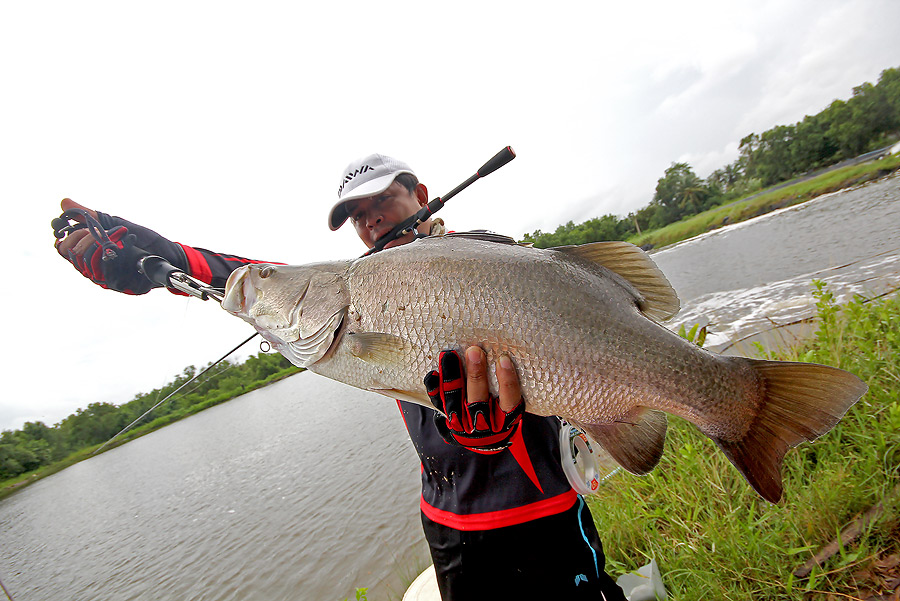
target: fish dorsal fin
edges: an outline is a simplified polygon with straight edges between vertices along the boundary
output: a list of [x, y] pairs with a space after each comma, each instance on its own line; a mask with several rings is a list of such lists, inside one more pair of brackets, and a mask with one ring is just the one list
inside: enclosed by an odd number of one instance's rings
[[628, 471], [637, 475], [643, 475], [650, 472], [656, 465], [662, 456], [667, 426], [667, 419], [664, 412], [638, 407], [618, 421], [606, 424], [578, 424], [606, 450], [613, 459]]
[[366, 362], [387, 363], [403, 363], [408, 360], [409, 354], [412, 350], [411, 344], [403, 338], [391, 334], [375, 332], [348, 333], [346, 340], [350, 353]]
[[627, 242], [614, 241], [610, 242], [599, 242], [581, 245], [557, 247], [549, 250], [561, 251], [600, 265], [612, 271], [630, 283], [640, 295], [638, 306], [644, 314], [659, 321], [664, 321], [672, 317], [679, 311], [680, 303], [677, 294], [665, 276], [647, 254], [638, 247]]
[[446, 233], [443, 237], [454, 238], [452, 237], [463, 238], [492, 242], [504, 244], [517, 245], [518, 243], [516, 240], [508, 236], [487, 231], [479, 231], [452, 232]]

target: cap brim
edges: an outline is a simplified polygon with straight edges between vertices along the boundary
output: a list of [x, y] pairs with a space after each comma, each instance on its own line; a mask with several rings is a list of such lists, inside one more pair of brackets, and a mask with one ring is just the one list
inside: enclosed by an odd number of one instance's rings
[[379, 194], [388, 188], [399, 175], [403, 173], [414, 173], [411, 171], [401, 170], [396, 172], [373, 179], [359, 186], [346, 196], [340, 199], [331, 209], [328, 220], [330, 229], [334, 231], [340, 228], [349, 217], [346, 208], [346, 203], [352, 200], [369, 197]]

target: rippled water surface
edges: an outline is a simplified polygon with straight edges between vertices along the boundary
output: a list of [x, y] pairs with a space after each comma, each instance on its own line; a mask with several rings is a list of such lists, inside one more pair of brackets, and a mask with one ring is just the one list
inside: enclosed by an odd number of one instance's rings
[[768, 344], [791, 343], [794, 329], [777, 327], [815, 315], [815, 300], [811, 295], [813, 279], [824, 280], [839, 299], [846, 299], [857, 293], [870, 297], [900, 288], [900, 177], [892, 177], [857, 188], [824, 196], [809, 202], [714, 231], [656, 252], [652, 256], [678, 292], [682, 302], [682, 310], [669, 326], [708, 324], [711, 333], [707, 347], [741, 353], [751, 352], [749, 341], [760, 340]]
[[[367, 394], [307, 372], [204, 412], [51, 476], [0, 502], [0, 576], [17, 601], [168, 599], [175, 600], [338, 600], [353, 596], [354, 586], [371, 586], [369, 599], [399, 598], [404, 584], [429, 563], [418, 516], [418, 464], [394, 402], [383, 397]], [[673, 323], [709, 323], [713, 347], [740, 353], [742, 345], [729, 346], [734, 339], [753, 340], [754, 333], [810, 315], [814, 310], [809, 281], [815, 277], [826, 280], [839, 297], [854, 293], [877, 294], [900, 286], [900, 178], [891, 178], [707, 234], [652, 255], [682, 297], [683, 310]]]
[[428, 563], [418, 515], [418, 464], [395, 403], [387, 398], [358, 391], [310, 373], [305, 373], [213, 408], [46, 478], [0, 503], [0, 576], [17, 600], [124, 600], [129, 599], [214, 600], [353, 599], [354, 586], [371, 586], [380, 597], [403, 590], [404, 579]]

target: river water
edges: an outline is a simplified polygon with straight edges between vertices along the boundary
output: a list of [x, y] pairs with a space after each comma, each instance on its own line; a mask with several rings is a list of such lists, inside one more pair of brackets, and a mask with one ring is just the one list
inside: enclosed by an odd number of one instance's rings
[[807, 326], [786, 326], [813, 316], [816, 311], [811, 282], [814, 278], [826, 282], [839, 301], [849, 300], [855, 294], [871, 298], [900, 288], [900, 177], [895, 176], [856, 188], [823, 196], [808, 202], [713, 231], [652, 253], [652, 257], [669, 279], [682, 301], [682, 310], [667, 326], [676, 330], [682, 323], [688, 328], [697, 323], [708, 326], [710, 333], [705, 346], [717, 351], [736, 354], [754, 354], [751, 342], [758, 341], [769, 347], [785, 346], [810, 330]]
[[[418, 464], [394, 402], [308, 373], [304, 373], [203, 412], [47, 478], [0, 502], [0, 577], [17, 601], [70, 600], [339, 600], [354, 597], [355, 586], [370, 586], [370, 599], [399, 599], [405, 584], [429, 563], [418, 517]], [[657, 252], [653, 256], [678, 291], [683, 309], [669, 327], [700, 322], [710, 325], [709, 346], [737, 353], [762, 334], [767, 343], [792, 338], [797, 332], [773, 326], [802, 320], [814, 311], [810, 280], [823, 278], [840, 298], [859, 292], [872, 296], [900, 287], [900, 178], [894, 177], [722, 229]]]

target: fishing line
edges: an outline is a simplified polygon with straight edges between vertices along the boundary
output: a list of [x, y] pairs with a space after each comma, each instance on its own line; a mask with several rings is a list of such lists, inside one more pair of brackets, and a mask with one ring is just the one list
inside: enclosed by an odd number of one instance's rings
[[[191, 394], [213, 378], [224, 374], [235, 366], [234, 364], [228, 364], [225, 368], [212, 374], [203, 380], [197, 383], [197, 385], [177, 396], [178, 397], [173, 396], [170, 400], [175, 400]], [[158, 398], [160, 390], [158, 390], [154, 398]], [[200, 374], [191, 379], [191, 380], [198, 378]], [[185, 385], [190, 384], [189, 380]], [[214, 366], [215, 365], [211, 365], [210, 368]]]
[[220, 376], [225, 373], [237, 366], [234, 364], [227, 364], [227, 366], [221, 370], [212, 374], [205, 379], [197, 383], [193, 388], [174, 398], [180, 398], [189, 395], [198, 389], [204, 384], [214, 378]]
[[[189, 275], [170, 264], [165, 258], [141, 251], [145, 254], [138, 260], [137, 269], [152, 282], [203, 300], [213, 299], [221, 304], [225, 293], [224, 289], [216, 288]], [[429, 202], [416, 213], [394, 227], [392, 231], [380, 239], [375, 244], [364, 256], [380, 251], [389, 242], [405, 235], [414, 230], [444, 206], [445, 202], [476, 181], [492, 173], [515, 158], [515, 151], [508, 145], [479, 168], [477, 172], [448, 193]], [[103, 260], [116, 260], [118, 247], [111, 241], [107, 233], [91, 214], [81, 209], [69, 209], [51, 222], [55, 237], [60, 240], [75, 230], [86, 228], [103, 250]], [[115, 439], [126, 432], [155, 409], [164, 403], [185, 387], [258, 335], [254, 333], [216, 361], [168, 395], [90, 454], [98, 454]]]
[[91, 456], [101, 451], [115, 439], [132, 428], [137, 423], [155, 409], [161, 405], [185, 387], [204, 374], [259, 334], [255, 332], [221, 357], [164, 398], [123, 429], [108, 440], [100, 447], [91, 453]]
[[6, 595], [9, 600], [10, 601], [14, 601], [13, 597], [11, 595], [3, 583], [1, 579], [0, 581], [0, 587]]

